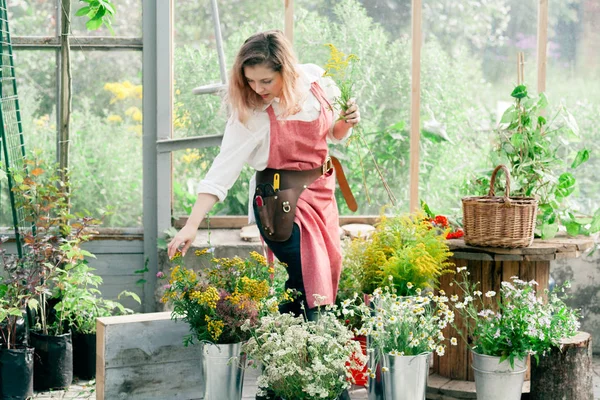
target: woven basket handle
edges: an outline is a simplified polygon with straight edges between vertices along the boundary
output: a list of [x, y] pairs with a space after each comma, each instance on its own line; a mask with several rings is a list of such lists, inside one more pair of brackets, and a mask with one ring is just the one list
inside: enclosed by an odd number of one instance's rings
[[494, 170], [491, 177], [490, 184], [490, 189], [488, 195], [490, 197], [495, 197], [495, 191], [494, 187], [495, 187], [496, 176], [498, 171], [502, 169], [505, 175], [506, 181], [506, 186], [504, 196], [504, 202], [510, 202], [509, 195], [510, 197], [510, 174], [508, 168], [504, 165], [498, 165]]

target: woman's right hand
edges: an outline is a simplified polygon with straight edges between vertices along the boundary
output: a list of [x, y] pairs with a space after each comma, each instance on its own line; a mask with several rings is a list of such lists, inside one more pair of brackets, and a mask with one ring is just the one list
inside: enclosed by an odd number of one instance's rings
[[179, 249], [181, 251], [181, 255], [184, 256], [196, 237], [197, 232], [197, 228], [195, 228], [186, 224], [173, 238], [168, 245], [168, 253], [169, 259], [173, 258]]

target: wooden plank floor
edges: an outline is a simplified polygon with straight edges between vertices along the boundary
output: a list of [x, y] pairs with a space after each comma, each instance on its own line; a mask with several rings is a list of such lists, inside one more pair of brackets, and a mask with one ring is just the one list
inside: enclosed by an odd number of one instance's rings
[[[57, 399], [74, 399], [81, 400], [85, 399], [92, 400], [96, 400], [95, 391], [95, 381], [84, 381], [72, 385], [68, 391], [58, 391], [38, 393], [34, 394], [34, 399], [38, 400]], [[244, 381], [243, 400], [253, 400], [257, 389], [256, 384], [256, 379], [258, 375], [258, 370], [248, 369]], [[594, 394], [593, 399], [600, 400], [600, 355], [594, 355], [593, 361], [594, 373], [594, 378], [593, 386]], [[350, 393], [352, 400], [367, 400], [367, 393], [365, 389], [361, 387], [354, 387]], [[437, 400], [440, 397], [432, 397]]]

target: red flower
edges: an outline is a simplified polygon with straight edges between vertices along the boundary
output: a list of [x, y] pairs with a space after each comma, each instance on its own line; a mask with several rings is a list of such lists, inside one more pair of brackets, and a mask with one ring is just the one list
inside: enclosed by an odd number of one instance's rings
[[446, 237], [446, 239], [455, 239], [460, 238], [464, 236], [464, 233], [462, 229], [458, 229], [457, 231], [449, 233], [448, 234]]
[[440, 225], [442, 227], [448, 227], [448, 220], [445, 216], [441, 215], [437, 215], [434, 220], [436, 224]]

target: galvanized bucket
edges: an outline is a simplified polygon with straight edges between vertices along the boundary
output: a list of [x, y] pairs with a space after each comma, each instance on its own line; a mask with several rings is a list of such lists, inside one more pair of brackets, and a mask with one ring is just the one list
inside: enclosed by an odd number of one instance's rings
[[368, 361], [367, 365], [371, 370], [374, 375], [374, 377], [368, 374], [367, 388], [368, 400], [384, 400], [384, 394], [385, 396], [383, 379], [381, 371], [381, 358], [377, 349], [373, 348], [371, 337], [367, 336], [367, 349]]
[[511, 368], [509, 361], [505, 360], [500, 363], [500, 357], [483, 355], [476, 353], [472, 350], [473, 360], [472, 364], [475, 379], [477, 399], [482, 400], [521, 400], [523, 382], [527, 369], [526, 364], [526, 360], [514, 360], [514, 368]]
[[241, 343], [233, 344], [221, 344], [217, 345], [209, 344], [204, 344], [202, 354], [203, 354], [202, 363], [205, 383], [204, 400], [240, 400], [242, 396], [244, 370], [246, 355], [241, 355]]
[[429, 371], [430, 353], [420, 354], [422, 355], [410, 356], [393, 356], [388, 354], [383, 356], [381, 365], [389, 370], [382, 373], [386, 400], [425, 400], [427, 385], [427, 379]]

